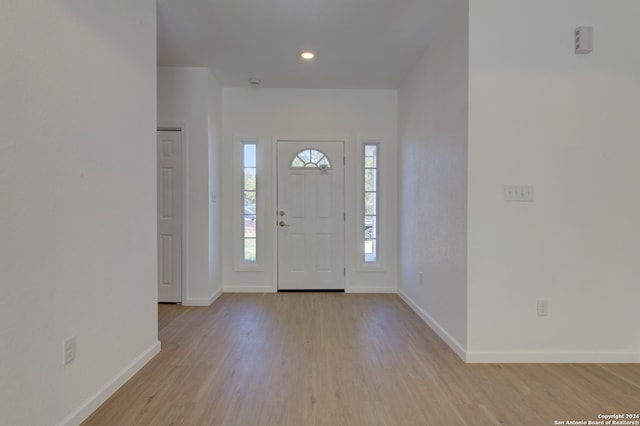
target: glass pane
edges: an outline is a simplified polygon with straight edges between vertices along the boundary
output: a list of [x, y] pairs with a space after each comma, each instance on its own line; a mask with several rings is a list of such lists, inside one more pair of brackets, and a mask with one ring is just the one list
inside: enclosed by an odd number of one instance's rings
[[304, 150], [298, 154], [298, 156], [305, 164], [311, 162], [311, 151], [309, 150]]
[[243, 165], [245, 167], [257, 167], [256, 160], [256, 144], [244, 144], [244, 148]]
[[367, 239], [372, 239], [377, 237], [377, 235], [376, 216], [365, 216], [364, 221], [364, 238]]
[[373, 252], [373, 240], [365, 240], [364, 245], [364, 251], [365, 255], [374, 253]]
[[256, 237], [256, 224], [257, 220], [256, 209], [256, 192], [248, 191], [244, 191], [244, 202], [243, 223], [244, 237]]
[[375, 240], [365, 240], [364, 245], [365, 258], [365, 262], [375, 262], [377, 259], [377, 241]]
[[365, 156], [368, 157], [374, 157], [376, 154], [377, 149], [377, 145], [372, 144], [368, 144], [366, 145], [365, 146]]
[[244, 214], [254, 214], [255, 216], [256, 210], [256, 192], [250, 191], [245, 191], [244, 194]]
[[365, 169], [365, 191], [376, 191], [376, 169]]
[[324, 157], [318, 162], [318, 166], [322, 168], [330, 168], [331, 166], [329, 160], [325, 157]]
[[366, 193], [365, 194], [365, 215], [375, 215], [376, 213], [376, 193], [372, 192], [368, 192]]
[[256, 239], [254, 238], [245, 238], [244, 241], [244, 260], [248, 262], [255, 262], [256, 260]]
[[377, 145], [365, 145], [365, 167], [368, 168], [376, 168], [377, 166]]
[[254, 238], [256, 237], [256, 219], [255, 215], [249, 214], [245, 214], [244, 217], [244, 237], [247, 238], [247, 237]]
[[298, 167], [304, 167], [305, 164], [297, 155], [292, 162], [291, 167], [297, 168]]
[[245, 168], [244, 171], [244, 188], [245, 190], [254, 191], [256, 190], [256, 169], [254, 168]]
[[324, 158], [324, 154], [321, 152], [316, 150], [312, 150], [311, 153], [311, 162], [318, 164], [321, 159]]
[[374, 168], [375, 160], [371, 157], [365, 157], [365, 168]]

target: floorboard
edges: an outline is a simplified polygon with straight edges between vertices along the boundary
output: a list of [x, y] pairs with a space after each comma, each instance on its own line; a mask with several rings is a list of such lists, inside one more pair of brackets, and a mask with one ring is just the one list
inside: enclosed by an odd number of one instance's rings
[[330, 293], [279, 293], [275, 294], [223, 294], [211, 307], [184, 307], [177, 305], [159, 305], [159, 334], [163, 350], [91, 416], [83, 425], [240, 425], [317, 426], [358, 425], [554, 425], [556, 421], [579, 420], [598, 420], [598, 414], [640, 413], [640, 365], [550, 364], [464, 364], [446, 345], [398, 296]]

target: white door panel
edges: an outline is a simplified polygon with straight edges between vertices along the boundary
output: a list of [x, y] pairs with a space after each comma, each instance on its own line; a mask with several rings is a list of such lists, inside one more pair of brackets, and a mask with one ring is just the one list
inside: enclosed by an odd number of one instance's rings
[[157, 164], [158, 174], [157, 179], [158, 195], [158, 302], [178, 303], [182, 301], [182, 192], [183, 185], [182, 156], [182, 136], [180, 131], [157, 131]]
[[[333, 141], [311, 143], [303, 141], [278, 141], [278, 290], [344, 290], [345, 279], [344, 274], [344, 143]], [[290, 166], [296, 154], [307, 149], [313, 149], [324, 153], [330, 162], [330, 167], [325, 168], [313, 167], [295, 168]]]

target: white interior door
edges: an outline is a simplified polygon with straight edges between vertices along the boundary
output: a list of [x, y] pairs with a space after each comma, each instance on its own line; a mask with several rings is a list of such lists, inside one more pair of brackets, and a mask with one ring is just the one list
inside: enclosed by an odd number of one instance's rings
[[316, 142], [300, 141], [277, 141], [278, 208], [277, 217], [278, 227], [278, 290], [343, 290], [345, 286], [344, 231], [345, 225], [344, 194], [344, 143], [337, 141]]
[[174, 131], [158, 130], [157, 135], [157, 158], [158, 246], [158, 302], [178, 303], [182, 302], [182, 272], [183, 196], [183, 161], [182, 136], [181, 131]]

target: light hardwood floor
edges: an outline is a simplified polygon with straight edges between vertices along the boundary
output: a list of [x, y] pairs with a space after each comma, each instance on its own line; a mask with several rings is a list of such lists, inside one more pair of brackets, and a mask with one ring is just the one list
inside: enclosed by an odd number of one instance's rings
[[598, 420], [598, 414], [640, 413], [640, 365], [530, 364], [465, 364], [422, 321], [398, 296], [327, 293], [281, 293], [277, 294], [224, 294], [208, 308], [159, 305], [159, 326], [162, 351], [88, 419], [84, 425], [271, 425], [285, 426], [328, 425], [554, 425], [555, 420]]

